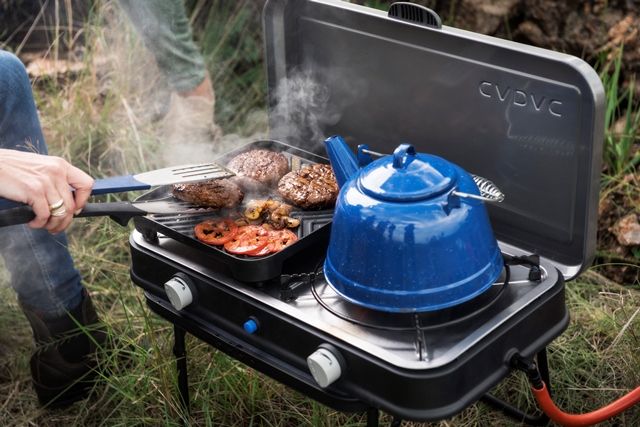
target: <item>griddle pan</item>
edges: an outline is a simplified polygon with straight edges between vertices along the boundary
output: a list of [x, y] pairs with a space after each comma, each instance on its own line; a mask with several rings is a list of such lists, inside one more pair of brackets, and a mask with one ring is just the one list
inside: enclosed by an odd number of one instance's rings
[[[210, 256], [214, 262], [226, 265], [234, 278], [246, 282], [263, 282], [281, 276], [283, 265], [289, 258], [317, 245], [327, 246], [333, 209], [313, 211], [295, 208], [289, 216], [301, 219], [301, 225], [292, 231], [297, 232], [299, 240], [279, 252], [260, 257], [229, 254], [219, 247], [204, 244], [194, 237], [194, 226], [205, 219], [229, 217], [230, 212], [236, 212], [242, 209], [235, 209], [194, 213], [180, 213], [184, 210], [179, 208], [180, 201], [170, 196], [172, 186], [163, 186], [146, 193], [136, 199], [136, 203], [162, 200], [169, 205], [176, 204], [176, 214], [154, 214], [134, 218], [135, 228], [151, 241], [157, 239], [158, 233], [187, 245], [198, 249]], [[222, 155], [215, 161], [223, 165], [237, 155], [253, 149], [266, 149], [283, 153], [288, 159], [292, 170], [314, 163], [329, 163], [326, 158], [275, 140], [258, 140], [250, 143]], [[277, 192], [274, 188], [270, 193], [255, 198], [277, 197]], [[245, 196], [245, 203], [252, 199]]]

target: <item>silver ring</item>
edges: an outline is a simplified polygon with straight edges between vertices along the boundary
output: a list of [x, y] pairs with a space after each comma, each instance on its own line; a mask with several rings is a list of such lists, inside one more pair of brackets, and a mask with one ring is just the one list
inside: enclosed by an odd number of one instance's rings
[[56, 209], [51, 212], [51, 216], [56, 217], [61, 217], [65, 216], [67, 212], [63, 205], [61, 208]]
[[49, 205], [50, 212], [54, 213], [53, 212], [61, 208], [64, 204], [64, 200], [62, 199], [60, 199], [60, 200], [54, 203]]

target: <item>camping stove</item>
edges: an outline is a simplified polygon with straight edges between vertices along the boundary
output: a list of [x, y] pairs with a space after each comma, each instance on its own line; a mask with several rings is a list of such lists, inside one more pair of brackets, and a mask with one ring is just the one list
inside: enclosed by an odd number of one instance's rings
[[486, 393], [509, 373], [513, 362], [537, 357], [544, 378], [546, 365], [544, 349], [569, 323], [564, 297], [564, 281], [576, 277], [590, 265], [595, 251], [599, 179], [604, 129], [604, 91], [597, 73], [579, 58], [443, 26], [438, 16], [427, 8], [399, 1], [387, 12], [337, 0], [267, 0], [263, 15], [270, 135], [287, 154], [304, 162], [322, 162], [324, 137], [341, 134], [352, 149], [366, 143], [373, 152], [391, 153], [399, 142], [410, 142], [418, 152], [439, 156], [493, 182], [506, 195], [503, 203], [488, 207], [491, 226], [505, 258], [509, 266], [489, 289], [461, 305], [417, 314], [379, 312], [351, 305], [336, 295], [319, 272], [326, 253], [332, 212], [302, 218], [300, 240], [279, 253], [256, 259], [241, 259], [200, 243], [192, 237], [194, 218], [150, 216], [136, 219], [136, 229], [130, 237], [133, 281], [143, 288], [150, 308], [174, 324], [182, 401], [188, 403], [183, 334], [190, 333], [243, 362], [321, 402], [338, 409], [376, 412], [379, 408], [402, 419], [435, 420], [452, 416], [480, 398], [527, 422], [534, 420]]
[[[176, 356], [182, 356], [184, 331], [192, 334], [233, 357], [319, 401], [340, 410], [359, 411], [377, 408], [403, 419], [436, 420], [451, 416], [478, 400], [509, 373], [513, 356], [532, 357], [563, 331], [569, 321], [564, 301], [564, 280], [556, 269], [549, 263], [510, 266], [490, 289], [471, 301], [453, 308], [423, 313], [405, 314], [379, 312], [353, 305], [337, 296], [320, 273], [325, 249], [322, 244], [288, 261], [280, 277], [260, 283], [247, 283], [233, 279], [223, 263], [217, 264], [199, 250], [161, 235], [136, 231], [130, 237], [133, 282], [144, 289], [148, 304], [153, 311], [176, 325]], [[186, 403], [186, 365], [182, 362], [183, 399]], [[502, 247], [511, 256], [527, 255]]]

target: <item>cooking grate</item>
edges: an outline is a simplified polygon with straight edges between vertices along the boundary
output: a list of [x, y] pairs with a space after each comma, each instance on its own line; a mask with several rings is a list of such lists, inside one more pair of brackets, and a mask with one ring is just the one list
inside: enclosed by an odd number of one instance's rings
[[450, 326], [455, 323], [461, 322], [490, 308], [508, 284], [508, 270], [505, 269], [495, 284], [486, 291], [472, 300], [456, 306], [431, 312], [409, 313], [392, 313], [375, 310], [357, 305], [347, 301], [337, 293], [324, 281], [318, 285], [314, 280], [311, 284], [310, 288], [313, 295], [320, 305], [335, 316], [352, 323], [369, 328], [392, 331], [425, 330]]

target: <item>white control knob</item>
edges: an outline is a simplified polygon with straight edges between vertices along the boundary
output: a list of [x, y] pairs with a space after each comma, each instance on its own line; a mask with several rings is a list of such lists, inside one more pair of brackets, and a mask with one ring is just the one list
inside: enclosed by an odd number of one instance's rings
[[185, 279], [175, 276], [164, 284], [164, 288], [170, 302], [175, 309], [181, 310], [190, 304], [193, 300], [193, 296], [191, 290], [187, 284]]
[[327, 387], [338, 379], [341, 375], [342, 369], [336, 356], [329, 350], [325, 348], [320, 348], [307, 357], [307, 363], [311, 373], [316, 382], [323, 388]]

